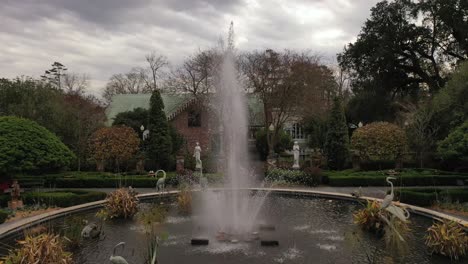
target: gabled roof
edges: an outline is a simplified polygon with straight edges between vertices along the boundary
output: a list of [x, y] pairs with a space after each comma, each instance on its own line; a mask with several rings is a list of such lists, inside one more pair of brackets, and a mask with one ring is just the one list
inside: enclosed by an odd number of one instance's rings
[[[151, 94], [120, 94], [113, 96], [111, 102], [106, 110], [107, 121], [107, 125], [111, 125], [116, 115], [122, 112], [130, 111], [136, 108], [140, 108], [149, 109]], [[190, 94], [172, 94], [162, 93], [161, 95], [164, 105], [164, 111], [169, 120], [175, 118], [178, 114], [182, 112], [196, 100], [194, 96]], [[249, 110], [249, 118], [250, 126], [263, 126], [264, 122], [263, 105], [258, 98], [248, 93], [247, 98], [247, 102]]]

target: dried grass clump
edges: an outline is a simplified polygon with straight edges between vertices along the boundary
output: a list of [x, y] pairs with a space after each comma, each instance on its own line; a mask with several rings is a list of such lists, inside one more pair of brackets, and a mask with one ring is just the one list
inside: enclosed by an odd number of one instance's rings
[[187, 188], [182, 188], [184, 189], [180, 190], [177, 200], [178, 208], [179, 212], [182, 214], [188, 215], [189, 214], [192, 212], [192, 192]]
[[33, 236], [27, 235], [24, 240], [17, 241], [20, 247], [11, 251], [3, 260], [5, 264], [70, 264], [74, 263], [71, 256], [71, 253], [65, 251], [62, 243], [58, 235], [49, 234], [48, 232], [37, 236]]
[[465, 256], [468, 249], [468, 236], [463, 229], [461, 225], [453, 221], [444, 220], [443, 222], [436, 223], [431, 226], [428, 230], [428, 234], [426, 236], [425, 244], [431, 249], [431, 253], [435, 253], [449, 257], [452, 259], [458, 260], [460, 257]]
[[112, 219], [115, 218], [121, 218], [125, 219], [133, 217], [138, 211], [138, 204], [139, 200], [136, 196], [136, 192], [131, 189], [127, 188], [120, 188], [115, 191], [110, 193], [106, 198], [107, 202], [105, 206], [106, 216]]

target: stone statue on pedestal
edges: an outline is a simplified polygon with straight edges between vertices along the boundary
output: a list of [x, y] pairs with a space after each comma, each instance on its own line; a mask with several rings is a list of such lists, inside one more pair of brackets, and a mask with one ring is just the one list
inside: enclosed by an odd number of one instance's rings
[[197, 143], [196, 141], [196, 147], [195, 145], [194, 153], [193, 157], [195, 157], [196, 164], [195, 168], [198, 169], [202, 169], [201, 152], [201, 148], [198, 141]]
[[13, 182], [11, 186], [11, 196], [12, 200], [9, 202], [8, 203], [9, 208], [14, 210], [18, 208], [22, 208], [23, 207], [23, 203], [21, 199], [20, 200], [20, 195], [21, 191], [20, 186], [17, 180], [13, 180]]
[[293, 151], [294, 159], [294, 163], [292, 167], [294, 169], [298, 169], [300, 168], [299, 161], [300, 153], [300, 149], [299, 145], [297, 141], [294, 142]]

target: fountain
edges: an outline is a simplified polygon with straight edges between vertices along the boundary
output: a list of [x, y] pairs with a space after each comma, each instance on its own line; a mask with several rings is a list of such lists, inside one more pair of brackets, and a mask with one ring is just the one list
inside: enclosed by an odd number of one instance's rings
[[228, 46], [223, 53], [223, 57], [218, 76], [219, 80], [218, 85], [216, 105], [221, 115], [222, 139], [224, 162], [223, 166], [225, 179], [224, 188], [217, 190], [206, 190], [201, 193], [201, 201], [197, 208], [198, 216], [197, 225], [201, 227], [201, 234], [196, 235], [211, 237], [216, 236], [218, 240], [227, 240], [234, 243], [240, 240], [249, 240], [256, 227], [257, 216], [267, 195], [259, 192], [253, 196], [247, 189], [255, 186], [255, 176], [248, 172], [249, 167], [248, 152], [248, 125], [247, 108], [244, 90], [237, 78], [238, 74], [235, 66], [232, 27], [232, 23], [228, 40]]

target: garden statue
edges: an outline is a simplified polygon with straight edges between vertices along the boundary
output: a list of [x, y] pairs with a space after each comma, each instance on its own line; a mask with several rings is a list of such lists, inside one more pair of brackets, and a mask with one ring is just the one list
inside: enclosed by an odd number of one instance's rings
[[87, 224], [82, 230], [81, 234], [82, 238], [95, 238], [99, 237], [101, 231], [95, 223], [90, 223], [92, 224]]
[[164, 191], [165, 187], [166, 172], [163, 170], [159, 170], [157, 171], [156, 171], [155, 175], [157, 178], [157, 174], [160, 172], [164, 173], [163, 174], [163, 177], [159, 179], [158, 180], [156, 185], [157, 191]]
[[396, 180], [396, 178], [392, 177], [388, 177], [387, 176], [386, 181], [390, 184], [391, 188], [390, 194], [386, 195], [381, 204], [381, 210], [385, 210], [391, 214], [391, 219], [389, 219], [383, 215], [379, 216], [387, 223], [389, 227], [393, 229], [400, 239], [402, 241], [404, 241], [403, 237], [401, 236], [393, 224], [392, 225], [393, 221], [392, 221], [395, 217], [402, 221], [402, 222], [406, 222], [410, 215], [408, 211], [406, 209], [393, 205], [392, 202], [394, 198], [394, 190], [393, 183], [389, 180]]
[[149, 137], [150, 132], [147, 128], [145, 131], [144, 129], [142, 136], [143, 140], [147, 140]]
[[11, 186], [11, 196], [12, 200], [8, 202], [8, 204], [9, 208], [15, 210], [13, 209], [21, 208], [23, 207], [23, 203], [21, 199], [20, 200], [20, 195], [21, 191], [20, 186], [17, 180], [13, 180], [13, 182]]
[[125, 247], [125, 242], [121, 242], [114, 246], [112, 257], [111, 255], [110, 260], [110, 262], [113, 264], [130, 264], [121, 256], [115, 256], [115, 252], [117, 247], [122, 246], [123, 250]]
[[201, 152], [201, 148], [198, 141], [197, 143], [196, 141], [196, 147], [195, 145], [194, 153], [193, 157], [195, 157], [196, 164], [195, 168], [198, 169], [202, 169]]
[[294, 163], [292, 168], [295, 169], [299, 169], [300, 167], [299, 163], [300, 149], [299, 145], [297, 141], [295, 141], [294, 144], [293, 149], [294, 159]]

